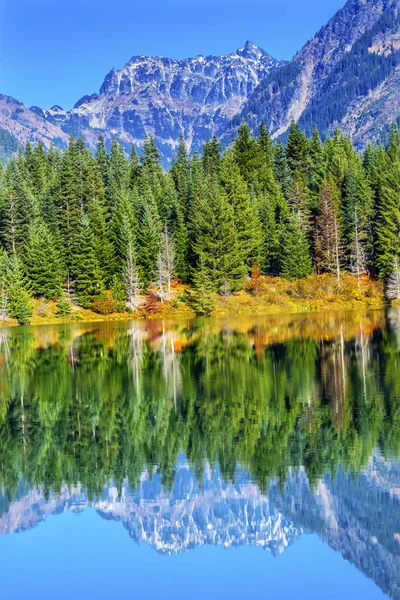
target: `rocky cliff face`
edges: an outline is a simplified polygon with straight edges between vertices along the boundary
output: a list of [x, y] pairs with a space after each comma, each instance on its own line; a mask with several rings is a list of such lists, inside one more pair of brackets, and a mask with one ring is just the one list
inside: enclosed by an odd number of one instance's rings
[[47, 146], [52, 141], [62, 146], [67, 142], [69, 134], [83, 136], [92, 147], [100, 132], [108, 140], [116, 136], [128, 151], [133, 142], [140, 147], [146, 135], [153, 135], [161, 151], [166, 165], [171, 159], [182, 133], [190, 150], [200, 150], [204, 141], [214, 134], [220, 135], [234, 115], [238, 113], [247, 99], [264, 77], [279, 67], [280, 63], [248, 41], [245, 46], [231, 54], [217, 57], [209, 56], [178, 60], [160, 57], [134, 56], [121, 71], [113, 70], [106, 76], [99, 93], [84, 97], [77, 102], [73, 110], [66, 112], [58, 105], [47, 111], [36, 107], [27, 108], [14, 99], [4, 96], [0, 97], [0, 126], [11, 132], [20, 143], [41, 141]]
[[235, 126], [244, 119], [255, 130], [263, 119], [276, 138], [285, 134], [293, 118], [310, 134], [315, 125], [323, 136], [338, 126], [353, 137], [359, 147], [363, 147], [368, 139], [379, 140], [383, 129], [400, 116], [399, 86], [400, 42], [400, 0], [350, 0], [289, 63], [263, 80], [246, 103], [241, 113], [235, 116], [225, 137], [227, 143], [232, 137]]

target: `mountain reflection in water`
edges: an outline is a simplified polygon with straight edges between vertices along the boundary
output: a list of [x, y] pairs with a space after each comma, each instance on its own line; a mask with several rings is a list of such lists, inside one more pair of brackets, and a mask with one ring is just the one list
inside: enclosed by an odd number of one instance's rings
[[303, 533], [314, 532], [374, 581], [391, 597], [400, 599], [400, 367], [400, 312], [393, 310], [386, 314], [379, 312], [197, 321], [184, 323], [137, 322], [126, 324], [98, 324], [0, 330], [0, 535], [30, 529], [49, 515], [69, 509], [80, 512], [90, 505], [104, 518], [120, 520], [133, 540], [147, 542], [160, 553], [173, 554], [205, 545], [233, 546], [255, 545], [279, 555]]

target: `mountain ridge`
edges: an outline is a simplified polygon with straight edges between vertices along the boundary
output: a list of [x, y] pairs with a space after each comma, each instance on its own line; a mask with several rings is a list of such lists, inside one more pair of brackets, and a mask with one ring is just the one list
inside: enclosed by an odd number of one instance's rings
[[61, 147], [67, 145], [69, 136], [82, 136], [90, 147], [95, 147], [100, 133], [108, 144], [116, 137], [128, 153], [133, 143], [139, 150], [147, 134], [154, 136], [166, 167], [170, 164], [182, 134], [190, 152], [201, 151], [204, 142], [214, 134], [227, 146], [233, 139], [238, 125], [245, 121], [255, 134], [263, 120], [274, 139], [285, 138], [292, 119], [297, 121], [308, 136], [316, 126], [323, 138], [338, 127], [351, 137], [359, 150], [365, 148], [367, 141], [382, 142], [391, 122], [400, 118], [400, 0], [349, 0], [289, 62], [277, 61], [261, 48], [249, 41], [235, 51], [221, 56], [199, 55], [191, 58], [177, 59], [160, 56], [135, 55], [120, 69], [111, 69], [104, 79], [98, 93], [83, 95], [68, 112], [57, 105], [47, 110], [33, 106], [28, 108], [10, 96], [0, 95], [0, 128], [12, 136], [12, 144], [7, 137], [8, 152], [0, 149], [0, 155], [10, 155], [10, 149], [28, 142], [41, 142], [48, 148], [52, 142]]
[[205, 140], [215, 134], [220, 135], [230, 120], [241, 108], [247, 98], [265, 75], [282, 65], [261, 48], [248, 41], [244, 46], [229, 54], [218, 56], [200, 56], [184, 59], [173, 59], [165, 57], [133, 56], [122, 69], [112, 69], [106, 76], [97, 94], [85, 95], [76, 102], [72, 110], [66, 111], [57, 105], [48, 110], [33, 106], [29, 109], [15, 99], [5, 96], [0, 97], [0, 126], [9, 131], [20, 144], [40, 141], [48, 147], [53, 140], [57, 145], [65, 146], [69, 135], [83, 136], [91, 148], [95, 146], [98, 135], [102, 133], [107, 143], [116, 136], [128, 152], [132, 144], [140, 147], [146, 135], [153, 135], [166, 163], [170, 162], [182, 132], [191, 151], [200, 150]]

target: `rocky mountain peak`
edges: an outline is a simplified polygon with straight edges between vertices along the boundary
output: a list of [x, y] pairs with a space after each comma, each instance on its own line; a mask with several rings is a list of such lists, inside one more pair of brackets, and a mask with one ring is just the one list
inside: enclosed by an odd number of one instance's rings
[[237, 50], [236, 54], [245, 58], [249, 58], [254, 60], [258, 60], [262, 57], [270, 56], [260, 47], [259, 47], [250, 41], [246, 41], [245, 45]]

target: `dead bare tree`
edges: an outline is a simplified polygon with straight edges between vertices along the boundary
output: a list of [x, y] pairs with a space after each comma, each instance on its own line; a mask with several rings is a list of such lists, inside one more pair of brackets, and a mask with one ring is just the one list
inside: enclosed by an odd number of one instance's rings
[[160, 250], [157, 259], [157, 286], [161, 302], [164, 303], [165, 293], [165, 286], [167, 289], [167, 293], [171, 293], [171, 284], [175, 271], [175, 252], [173, 242], [166, 227], [162, 237]]
[[336, 191], [332, 182], [325, 181], [322, 186], [320, 197], [320, 213], [316, 220], [315, 245], [316, 262], [320, 271], [335, 273], [339, 287], [341, 284], [341, 271], [343, 264], [343, 250], [341, 224], [337, 212], [335, 204], [335, 197]]
[[124, 272], [124, 281], [128, 302], [128, 306], [133, 309], [137, 309], [140, 304], [140, 295], [142, 286], [141, 286], [139, 270], [136, 262], [134, 245], [132, 240], [130, 240], [127, 245], [126, 254], [126, 262]]
[[395, 300], [400, 299], [400, 266], [398, 257], [395, 257], [393, 264], [393, 270], [391, 276], [388, 278], [386, 288], [386, 294], [389, 300]]
[[366, 253], [362, 237], [362, 232], [357, 207], [354, 210], [354, 227], [350, 258], [350, 271], [357, 276], [358, 283], [358, 287], [360, 287], [361, 280], [361, 276], [367, 273], [367, 266]]

